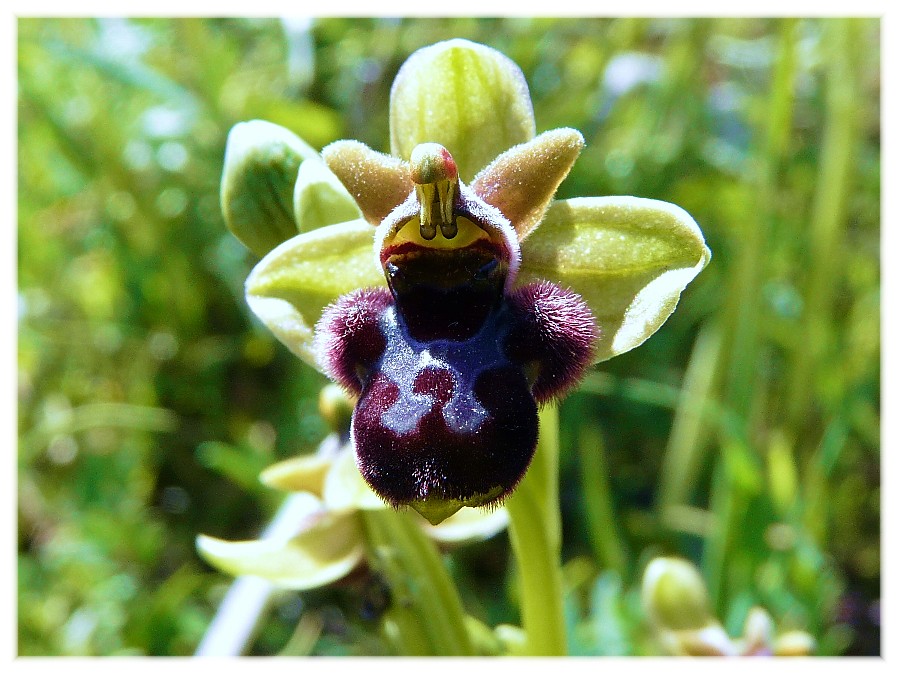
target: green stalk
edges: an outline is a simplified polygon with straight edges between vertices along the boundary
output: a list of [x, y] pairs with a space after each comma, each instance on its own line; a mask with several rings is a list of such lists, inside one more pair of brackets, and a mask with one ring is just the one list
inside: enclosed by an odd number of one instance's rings
[[539, 656], [564, 656], [567, 652], [560, 561], [561, 533], [558, 495], [559, 423], [557, 406], [546, 406], [540, 413], [540, 425], [538, 446], [528, 472], [506, 504], [510, 519], [509, 533], [513, 552], [519, 569], [521, 617], [527, 640], [527, 654]]
[[[584, 380], [579, 389], [586, 393], [610, 397], [616, 397], [637, 403], [675, 410], [678, 406], [683, 394], [682, 389], [666, 384], [635, 378], [622, 379], [603, 372], [592, 372]], [[745, 422], [724, 405], [709, 396], [704, 399], [701, 407], [698, 411], [707, 423], [711, 424], [726, 437], [747, 441], [747, 427]]]
[[387, 638], [399, 654], [413, 656], [467, 656], [475, 654], [465, 626], [465, 614], [455, 586], [447, 571], [434, 542], [423, 533], [414, 513], [388, 510], [362, 512], [369, 550], [369, 558], [374, 569], [382, 574], [390, 589], [391, 603], [383, 617], [383, 627]]

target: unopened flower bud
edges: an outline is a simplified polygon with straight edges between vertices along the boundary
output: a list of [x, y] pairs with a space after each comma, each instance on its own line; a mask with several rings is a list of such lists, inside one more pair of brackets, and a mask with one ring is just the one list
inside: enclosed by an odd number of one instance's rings
[[299, 167], [305, 160], [320, 161], [316, 151], [292, 132], [276, 124], [259, 120], [254, 120], [238, 124], [232, 128], [227, 141], [221, 187], [221, 207], [227, 227], [242, 243], [260, 257], [298, 233], [293, 208], [294, 191]]
[[642, 586], [642, 602], [646, 613], [657, 627], [676, 630], [699, 629], [709, 624], [711, 620], [707, 590], [701, 577], [694, 565], [684, 560], [672, 558], [657, 558], [652, 561], [645, 570]]

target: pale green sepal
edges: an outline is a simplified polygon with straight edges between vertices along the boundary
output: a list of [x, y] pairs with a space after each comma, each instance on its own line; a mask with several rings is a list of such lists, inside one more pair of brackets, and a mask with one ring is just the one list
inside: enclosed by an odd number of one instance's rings
[[323, 162], [313, 161], [305, 161], [299, 167], [294, 193], [293, 207], [296, 224], [299, 231], [304, 233], [328, 225], [358, 219], [363, 216], [355, 201], [340, 181]]
[[514, 62], [494, 49], [462, 39], [452, 39], [423, 48], [412, 54], [400, 69], [393, 84], [390, 101], [390, 133], [392, 154], [408, 160], [416, 145], [429, 142], [442, 144], [453, 155], [462, 181], [469, 182], [476, 173], [504, 150], [533, 138], [535, 134], [535, 124], [529, 90], [521, 70]]
[[385, 286], [385, 279], [372, 251], [374, 228], [362, 219], [329, 226], [296, 236], [274, 249], [257, 264], [245, 282], [247, 302], [252, 310], [261, 320], [293, 353], [320, 371], [313, 347], [314, 328], [324, 308], [341, 296], [360, 287]]
[[356, 465], [354, 452], [350, 449], [340, 451], [334, 459], [324, 481], [323, 488], [323, 500], [327, 509], [335, 511], [352, 510], [375, 510], [384, 509], [389, 506], [374, 493], [362, 476]]
[[485, 202], [497, 208], [513, 226], [521, 242], [539, 223], [547, 210], [557, 188], [567, 175], [584, 146], [584, 139], [579, 131], [567, 127], [548, 131], [527, 142], [511, 148], [500, 155], [476, 176], [471, 187]]
[[208, 563], [221, 571], [235, 576], [246, 575], [258, 576], [286, 589], [303, 590], [324, 586], [347, 576], [364, 558], [363, 538], [358, 517], [351, 514], [330, 513], [321, 510], [300, 533], [289, 539], [266, 539], [232, 542], [202, 535], [197, 538], [197, 551]]
[[222, 211], [228, 229], [245, 245], [257, 255], [262, 256], [298, 232], [293, 213], [293, 193], [299, 167], [307, 159], [320, 163], [320, 157], [314, 149], [290, 131], [276, 124], [259, 120], [237, 123], [229, 133], [226, 145], [220, 195]]
[[504, 507], [494, 508], [480, 508], [464, 507], [437, 525], [427, 528], [426, 532], [432, 538], [443, 543], [458, 543], [488, 539], [508, 527], [508, 514]]
[[553, 203], [542, 222], [521, 245], [523, 261], [517, 283], [521, 284], [542, 278], [551, 280], [580, 294], [590, 306], [601, 333], [595, 352], [594, 362], [600, 362], [630, 350], [641, 344], [663, 324], [675, 308], [682, 290], [709, 262], [711, 254], [695, 221], [682, 208], [665, 202], [626, 196], [569, 199]]

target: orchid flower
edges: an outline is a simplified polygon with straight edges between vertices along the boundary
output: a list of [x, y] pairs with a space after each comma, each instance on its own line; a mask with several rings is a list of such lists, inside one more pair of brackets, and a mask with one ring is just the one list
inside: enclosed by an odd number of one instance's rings
[[414, 507], [434, 525], [463, 507], [494, 506], [510, 494], [526, 472], [536, 447], [538, 407], [570, 391], [589, 366], [636, 348], [660, 327], [676, 307], [681, 292], [711, 259], [701, 231], [685, 210], [668, 203], [626, 195], [553, 200], [585, 143], [581, 133], [570, 128], [537, 133], [528, 87], [519, 68], [503, 54], [485, 46], [454, 38], [416, 51], [399, 70], [390, 97], [390, 154], [381, 153], [355, 140], [337, 141], [319, 153], [286, 129], [260, 120], [236, 125], [228, 138], [221, 202], [228, 228], [262, 259], [245, 282], [249, 307], [293, 353], [337, 382], [358, 399], [351, 422], [355, 461], [368, 486], [388, 505]]

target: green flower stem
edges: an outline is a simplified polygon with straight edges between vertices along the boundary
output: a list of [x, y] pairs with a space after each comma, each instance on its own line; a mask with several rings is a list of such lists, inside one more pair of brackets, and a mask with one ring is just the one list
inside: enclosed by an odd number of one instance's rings
[[475, 654], [465, 626], [465, 614], [455, 586], [433, 541], [422, 532], [415, 513], [389, 510], [363, 511], [364, 527], [368, 541], [370, 561], [375, 570], [382, 574], [391, 590], [391, 604], [383, 618], [383, 628], [399, 654], [415, 656], [446, 655], [451, 656], [463, 656]]
[[540, 413], [540, 427], [538, 447], [528, 472], [506, 505], [510, 518], [509, 530], [512, 547], [520, 572], [520, 597], [522, 625], [527, 635], [527, 654], [542, 656], [563, 656], [568, 652], [564, 624], [560, 555], [561, 537], [558, 489], [559, 427], [557, 406], [546, 406]]

